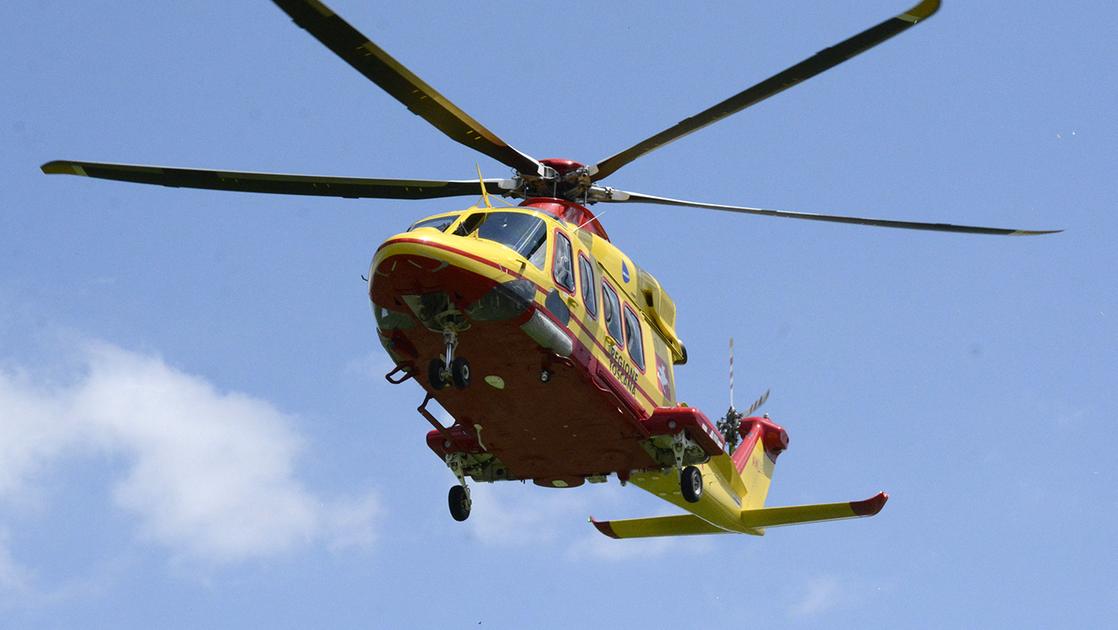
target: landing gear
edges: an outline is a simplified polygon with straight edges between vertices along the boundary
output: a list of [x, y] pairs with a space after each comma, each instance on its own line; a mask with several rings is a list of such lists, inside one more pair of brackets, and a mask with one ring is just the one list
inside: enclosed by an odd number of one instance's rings
[[445, 457], [446, 463], [458, 480], [459, 484], [451, 487], [448, 494], [448, 504], [451, 515], [454, 520], [461, 522], [468, 518], [471, 510], [472, 502], [469, 489], [466, 484], [464, 466], [466, 457], [461, 453], [448, 453]]
[[687, 436], [686, 431], [681, 431], [673, 435], [672, 447], [677, 470], [680, 470], [680, 487], [683, 498], [690, 503], [698, 503], [703, 493], [703, 484], [702, 475], [699, 469], [692, 465], [683, 466], [688, 450], [694, 450], [698, 446]]
[[541, 382], [546, 384], [546, 383], [550, 382], [552, 378], [552, 374], [550, 370], [545, 368], [541, 370], [539, 377]]
[[452, 383], [457, 389], [466, 389], [470, 383], [470, 367], [468, 361], [462, 357], [454, 357], [454, 351], [458, 343], [456, 330], [448, 327], [443, 332], [445, 347], [445, 356], [432, 359], [428, 366], [428, 379], [432, 389], [439, 390], [444, 388]]
[[680, 479], [681, 491], [683, 497], [687, 502], [696, 503], [701, 499], [703, 492], [703, 482], [702, 475], [699, 469], [694, 466], [687, 466], [682, 471]]
[[460, 522], [464, 521], [469, 517], [472, 503], [469, 494], [468, 488], [462, 485], [455, 485], [450, 488], [448, 495], [448, 501], [450, 513], [455, 520]]

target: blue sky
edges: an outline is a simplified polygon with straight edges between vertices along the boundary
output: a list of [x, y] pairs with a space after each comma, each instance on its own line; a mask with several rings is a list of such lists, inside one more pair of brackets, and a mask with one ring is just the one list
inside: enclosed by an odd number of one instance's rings
[[[454, 479], [424, 445], [418, 386], [389, 386], [361, 276], [379, 242], [421, 216], [466, 205], [470, 200], [411, 202], [316, 199], [169, 189], [40, 175], [38, 164], [60, 158], [355, 176], [457, 178], [504, 175], [507, 169], [452, 142], [360, 77], [267, 2], [33, 2], [4, 20], [0, 124], [0, 627], [56, 627], [653, 627], [740, 623], [795, 627], [1103, 627], [1118, 614], [1118, 565], [1111, 536], [1118, 515], [1116, 400], [1118, 312], [1115, 269], [1117, 19], [1108, 4], [948, 3], [932, 20], [827, 73], [623, 168], [605, 183], [655, 195], [794, 210], [1029, 228], [1065, 228], [1064, 234], [1026, 239], [930, 234], [631, 205], [606, 209], [601, 218], [616, 242], [661, 281], [680, 306], [679, 327], [692, 361], [676, 372], [681, 397], [716, 417], [726, 408], [726, 339], [736, 337], [738, 405], [772, 387], [767, 411], [791, 433], [768, 502], [777, 504], [859, 499], [887, 489], [892, 501], [874, 519], [773, 530], [767, 536], [616, 542], [598, 536], [584, 518], [641, 516], [671, 510], [635, 488], [592, 486], [562, 492], [513, 483], [477, 488], [472, 519], [460, 525], [446, 515], [445, 492]], [[485, 125], [531, 156], [597, 161], [904, 8], [904, 1], [703, 4], [414, 3], [388, 9], [353, 0], [333, 0], [333, 8]]]

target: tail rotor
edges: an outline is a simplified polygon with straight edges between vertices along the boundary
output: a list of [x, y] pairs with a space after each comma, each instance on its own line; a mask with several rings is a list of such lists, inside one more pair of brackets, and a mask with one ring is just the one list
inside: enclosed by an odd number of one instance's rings
[[743, 413], [737, 411], [734, 404], [734, 342], [732, 336], [729, 340], [729, 407], [725, 415], [717, 423], [717, 427], [725, 439], [727, 452], [732, 454], [740, 441], [739, 427], [741, 419], [750, 416], [762, 406], [769, 398], [770, 390], [767, 390]]

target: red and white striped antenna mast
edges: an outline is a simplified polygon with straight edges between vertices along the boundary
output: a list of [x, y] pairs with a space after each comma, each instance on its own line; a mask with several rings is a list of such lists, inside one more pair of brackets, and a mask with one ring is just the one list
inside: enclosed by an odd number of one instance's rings
[[731, 412], [735, 410], [734, 399], [734, 340], [732, 335], [729, 340], [729, 409]]
[[736, 409], [734, 403], [734, 344], [733, 337], [729, 338], [729, 407], [725, 416], [718, 421], [717, 427], [725, 439], [728, 452], [733, 453], [740, 438], [738, 430], [742, 418], [750, 416], [767, 401], [770, 393], [768, 390], [750, 406], [749, 410], [744, 413], [739, 413]]

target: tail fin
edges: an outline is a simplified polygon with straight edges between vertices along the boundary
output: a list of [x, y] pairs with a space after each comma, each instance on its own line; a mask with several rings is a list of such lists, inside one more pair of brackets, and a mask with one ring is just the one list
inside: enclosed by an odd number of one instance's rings
[[787, 433], [784, 429], [767, 418], [759, 417], [750, 417], [742, 420], [738, 429], [743, 441], [734, 451], [731, 457], [735, 469], [741, 480], [745, 491], [742, 497], [742, 507], [746, 509], [755, 509], [763, 506], [769, 489], [777, 457], [788, 447], [789, 439]]

